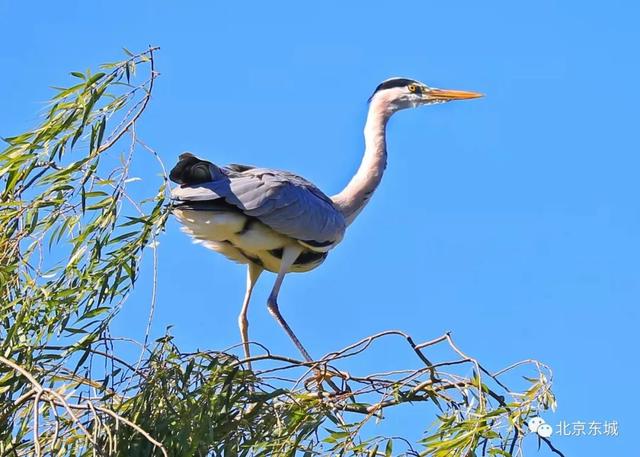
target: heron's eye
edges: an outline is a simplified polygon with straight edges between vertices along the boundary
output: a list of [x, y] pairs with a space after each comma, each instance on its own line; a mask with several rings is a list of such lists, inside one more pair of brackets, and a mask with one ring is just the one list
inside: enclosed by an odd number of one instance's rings
[[414, 84], [409, 84], [407, 87], [408, 90], [413, 93], [417, 91], [417, 86]]

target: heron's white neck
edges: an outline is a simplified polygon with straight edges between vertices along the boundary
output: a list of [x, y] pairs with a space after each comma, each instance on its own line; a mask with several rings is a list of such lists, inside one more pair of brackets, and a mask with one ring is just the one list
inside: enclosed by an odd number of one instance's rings
[[395, 110], [383, 97], [375, 97], [371, 102], [364, 131], [365, 143], [365, 152], [358, 170], [346, 187], [339, 193], [331, 197], [334, 203], [344, 216], [347, 224], [349, 226], [364, 207], [381, 181], [386, 165], [387, 158], [385, 133], [387, 121]]

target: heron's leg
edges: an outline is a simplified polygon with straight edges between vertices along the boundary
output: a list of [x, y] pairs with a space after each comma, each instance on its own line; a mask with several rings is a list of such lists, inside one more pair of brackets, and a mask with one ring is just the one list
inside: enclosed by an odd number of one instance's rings
[[[250, 351], [248, 335], [248, 327], [249, 325], [247, 316], [249, 303], [253, 289], [263, 269], [255, 264], [249, 262], [247, 270], [246, 290], [244, 299], [240, 313], [238, 317], [238, 321], [244, 352], [246, 358], [250, 358]], [[251, 370], [251, 365], [249, 361], [248, 366]]]
[[302, 251], [302, 247], [292, 246], [286, 246], [283, 251], [280, 268], [278, 273], [267, 303], [268, 310], [278, 323], [285, 331], [296, 346], [306, 361], [312, 361], [311, 357], [302, 345], [279, 311], [277, 300], [278, 294], [284, 278], [288, 270], [298, 257]]

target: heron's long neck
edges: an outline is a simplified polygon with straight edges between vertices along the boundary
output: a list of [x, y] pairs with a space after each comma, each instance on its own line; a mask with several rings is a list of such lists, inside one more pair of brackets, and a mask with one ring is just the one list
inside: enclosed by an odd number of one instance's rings
[[332, 197], [333, 202], [343, 214], [349, 226], [364, 207], [381, 181], [386, 165], [387, 158], [385, 132], [387, 122], [392, 113], [382, 101], [374, 99], [371, 103], [364, 131], [365, 143], [365, 152], [358, 170], [346, 187], [338, 194]]

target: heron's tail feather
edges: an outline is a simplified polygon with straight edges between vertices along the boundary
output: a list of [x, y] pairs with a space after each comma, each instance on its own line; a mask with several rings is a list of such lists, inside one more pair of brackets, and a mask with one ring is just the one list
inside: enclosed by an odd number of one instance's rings
[[183, 186], [187, 186], [210, 182], [223, 175], [219, 167], [212, 163], [198, 158], [191, 153], [185, 152], [179, 156], [179, 161], [170, 172], [169, 176], [172, 181]]

